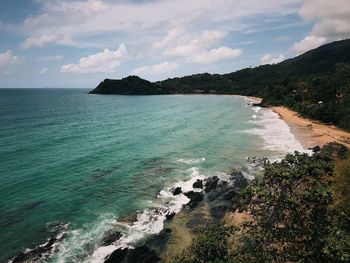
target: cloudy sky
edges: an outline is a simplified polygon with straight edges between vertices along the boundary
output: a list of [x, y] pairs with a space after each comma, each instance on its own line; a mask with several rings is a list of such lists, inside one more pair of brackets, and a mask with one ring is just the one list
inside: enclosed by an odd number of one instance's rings
[[325, 43], [350, 37], [350, 4], [348, 0], [152, 0], [0, 0], [0, 88], [26, 88], [43, 87], [92, 88], [105, 78], [120, 78], [131, 74], [140, 76], [150, 80], [160, 80], [171, 77], [203, 72], [216, 73], [224, 73], [247, 67], [279, 62], [302, 53]]

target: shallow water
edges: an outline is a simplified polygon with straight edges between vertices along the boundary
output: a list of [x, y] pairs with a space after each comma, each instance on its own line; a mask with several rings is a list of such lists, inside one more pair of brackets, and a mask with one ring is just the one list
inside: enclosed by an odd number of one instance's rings
[[[79, 262], [86, 261], [97, 262], [106, 250], [100, 248], [102, 235], [112, 227], [127, 228], [128, 237], [123, 238], [126, 244], [162, 229], [162, 221], [147, 214], [147, 208], [163, 206], [170, 201], [165, 189], [159, 196], [160, 190], [169, 188], [177, 182], [205, 176], [223, 175], [232, 169], [247, 166], [247, 156], [262, 156], [279, 157], [287, 152], [303, 149], [289, 131], [288, 126], [269, 110], [250, 106], [247, 99], [237, 96], [192, 95], [152, 96], [116, 96], [88, 95], [87, 90], [51, 89], [0, 89], [0, 191], [2, 195], [0, 202], [0, 262], [19, 251], [44, 243], [52, 234], [52, 224], [56, 222], [68, 223], [68, 231], [63, 242], [58, 245], [55, 254], [50, 258], [49, 262]], [[115, 220], [139, 212], [139, 224], [132, 227], [121, 225]], [[180, 209], [184, 200], [172, 200], [173, 209]]]

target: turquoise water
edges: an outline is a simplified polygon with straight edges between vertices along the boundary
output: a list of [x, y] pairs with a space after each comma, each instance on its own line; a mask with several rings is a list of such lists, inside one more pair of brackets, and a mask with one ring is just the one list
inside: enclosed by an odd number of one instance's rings
[[158, 192], [176, 181], [188, 179], [194, 171], [206, 176], [227, 173], [232, 169], [246, 165], [246, 156], [266, 156], [269, 151], [263, 148], [264, 140], [253, 131], [260, 125], [254, 122], [256, 113], [243, 97], [231, 96], [178, 95], [168, 96], [117, 96], [87, 95], [88, 90], [50, 89], [0, 89], [0, 235], [0, 262], [26, 248], [32, 248], [45, 242], [50, 235], [49, 223], [58, 222], [69, 223], [68, 228], [69, 233], [63, 245], [51, 261], [80, 262], [86, 260], [98, 247], [98, 239], [107, 226], [110, 219], [124, 217], [151, 206], [157, 199]]

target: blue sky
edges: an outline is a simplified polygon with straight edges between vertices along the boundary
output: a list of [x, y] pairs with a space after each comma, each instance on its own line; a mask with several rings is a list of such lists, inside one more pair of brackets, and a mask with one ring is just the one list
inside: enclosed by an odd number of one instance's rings
[[120, 78], [129, 75], [137, 75], [150, 80], [161, 80], [166, 78], [204, 72], [215, 73], [227, 73], [246, 67], [279, 62], [331, 41], [350, 38], [350, 5], [348, 0], [175, 0], [25, 0], [0, 0], [0, 88], [26, 88], [45, 87], [92, 88], [105, 78]]

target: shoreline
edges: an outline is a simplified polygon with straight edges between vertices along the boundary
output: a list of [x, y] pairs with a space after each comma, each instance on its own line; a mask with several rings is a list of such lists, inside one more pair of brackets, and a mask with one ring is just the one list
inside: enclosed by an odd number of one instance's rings
[[280, 118], [284, 120], [290, 128], [292, 133], [296, 138], [306, 149], [311, 148], [317, 146], [322, 146], [330, 142], [335, 142], [340, 143], [344, 145], [348, 148], [350, 148], [350, 132], [345, 131], [340, 129], [333, 125], [328, 125], [315, 120], [309, 119], [305, 117], [300, 116], [300, 114], [288, 108], [281, 106], [275, 106], [270, 108], [281, 117]]

